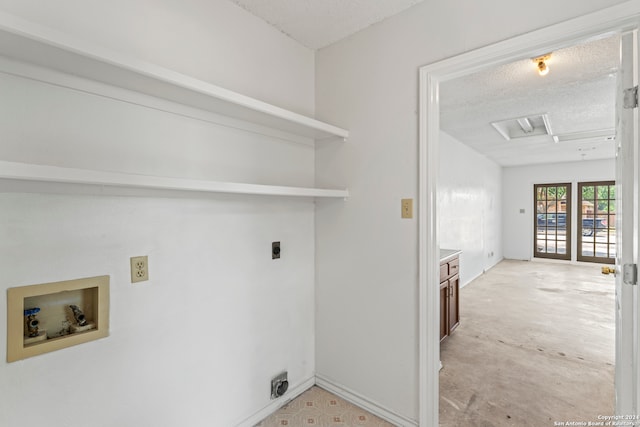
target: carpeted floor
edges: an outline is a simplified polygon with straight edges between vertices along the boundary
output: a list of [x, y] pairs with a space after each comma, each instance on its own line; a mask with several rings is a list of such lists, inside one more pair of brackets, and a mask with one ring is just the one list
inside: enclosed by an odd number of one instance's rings
[[284, 426], [295, 427], [311, 426], [316, 427], [349, 427], [353, 426], [372, 427], [393, 427], [393, 425], [377, 417], [321, 388], [314, 386], [258, 424], [254, 427], [280, 427]]
[[521, 426], [548, 427], [575, 422], [599, 421], [598, 415], [614, 415], [614, 343], [615, 337], [614, 304], [615, 287], [613, 276], [602, 276], [599, 265], [572, 265], [538, 262], [504, 261], [462, 289], [460, 293], [461, 325], [441, 344], [441, 359], [444, 366], [440, 373], [440, 427], [486, 427]]

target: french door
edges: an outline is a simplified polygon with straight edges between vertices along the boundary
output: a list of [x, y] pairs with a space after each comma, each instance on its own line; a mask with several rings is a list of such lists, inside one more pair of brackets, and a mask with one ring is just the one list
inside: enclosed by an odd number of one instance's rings
[[603, 181], [601, 182], [586, 182], [578, 183], [578, 232], [577, 236], [578, 246], [577, 260], [579, 261], [614, 264], [616, 255], [616, 230], [615, 226], [616, 210], [616, 192], [615, 181]]
[[534, 184], [534, 207], [536, 214], [534, 221], [534, 257], [571, 260], [571, 183], [557, 183], [555, 184]]

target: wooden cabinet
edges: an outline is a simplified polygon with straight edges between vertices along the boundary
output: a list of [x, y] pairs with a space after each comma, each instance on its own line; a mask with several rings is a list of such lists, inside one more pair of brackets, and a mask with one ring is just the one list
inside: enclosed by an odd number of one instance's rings
[[457, 253], [453, 255], [441, 259], [440, 268], [440, 339], [441, 341], [452, 333], [454, 329], [460, 324], [459, 307], [459, 257]]

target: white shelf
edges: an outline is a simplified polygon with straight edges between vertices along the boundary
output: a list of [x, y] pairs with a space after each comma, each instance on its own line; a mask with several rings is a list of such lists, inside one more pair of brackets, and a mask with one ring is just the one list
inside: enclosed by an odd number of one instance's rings
[[[349, 134], [346, 130], [225, 89], [153, 64], [138, 60], [19, 18], [12, 15], [0, 12], [0, 57], [8, 58], [10, 62], [4, 61], [5, 72], [12, 73], [38, 80], [47, 81], [54, 77], [44, 75], [37, 69], [43, 69], [52, 75], [69, 77], [55, 77], [54, 84], [85, 90], [86, 85], [78, 86], [79, 79], [84, 79], [131, 91], [180, 104], [233, 119], [303, 137], [317, 139], [339, 138], [346, 139]], [[13, 162], [0, 160], [0, 179], [168, 190], [303, 197], [345, 198], [349, 195], [347, 190], [276, 186], [153, 176]], [[15, 61], [36, 66], [30, 68], [26, 66], [14, 67]]]
[[165, 177], [101, 171], [4, 161], [0, 161], [0, 179], [77, 184], [169, 190], [221, 193], [282, 196], [328, 198], [345, 198], [349, 196], [348, 190], [263, 185]]
[[0, 55], [16, 60], [149, 95], [165, 99], [204, 110], [299, 135], [316, 139], [337, 138], [346, 139], [350, 133], [346, 130], [225, 89], [203, 81], [142, 61], [121, 54], [33, 23], [25, 21], [9, 14], [0, 13]]

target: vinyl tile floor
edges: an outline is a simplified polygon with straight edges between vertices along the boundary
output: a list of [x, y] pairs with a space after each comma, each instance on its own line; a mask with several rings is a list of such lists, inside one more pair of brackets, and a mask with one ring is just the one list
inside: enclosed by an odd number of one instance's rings
[[256, 425], [255, 427], [301, 427], [305, 426], [322, 427], [349, 427], [353, 426], [374, 427], [393, 427], [393, 425], [346, 401], [319, 387], [314, 386], [281, 408], [276, 412]]

